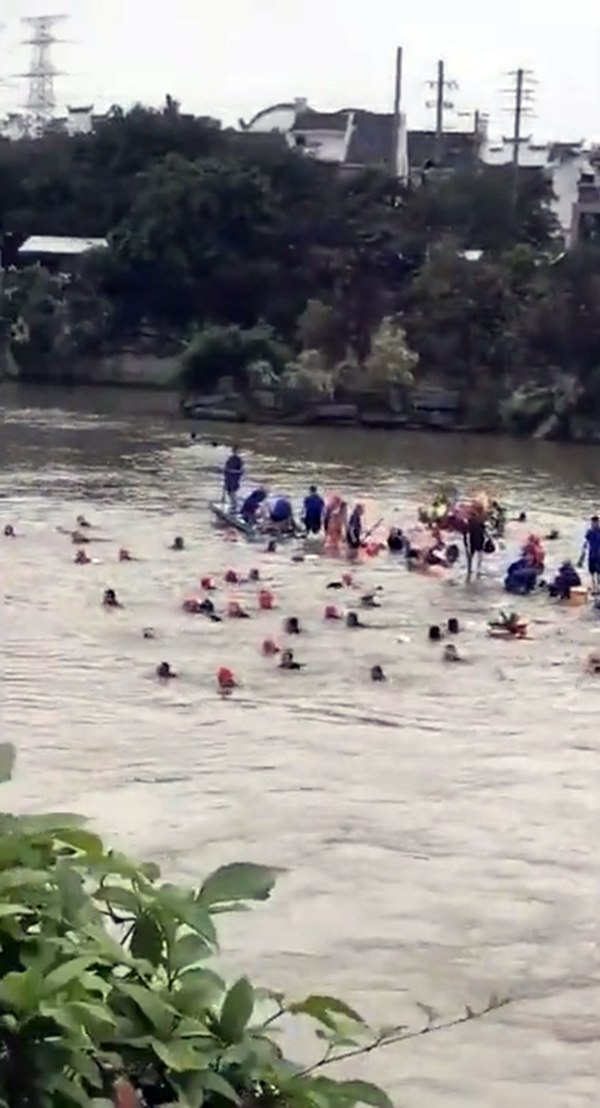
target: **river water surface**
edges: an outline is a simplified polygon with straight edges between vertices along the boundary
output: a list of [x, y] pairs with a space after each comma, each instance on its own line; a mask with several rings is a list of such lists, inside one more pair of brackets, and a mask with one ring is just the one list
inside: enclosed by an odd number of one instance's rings
[[[524, 531], [515, 524], [479, 583], [425, 581], [383, 556], [356, 575], [364, 589], [383, 585], [384, 607], [363, 617], [373, 626], [356, 633], [321, 622], [328, 584], [340, 568], [316, 560], [294, 565], [289, 550], [269, 556], [214, 532], [204, 503], [220, 489], [215, 469], [223, 455], [209, 440], [231, 441], [232, 429], [209, 427], [201, 443], [188, 446], [188, 427], [161, 411], [166, 401], [119, 392], [0, 393], [0, 523], [13, 522], [20, 538], [1, 541], [2, 653], [1, 734], [19, 747], [16, 780], [3, 788], [4, 803], [20, 810], [79, 810], [132, 853], [159, 861], [167, 873], [194, 882], [221, 863], [251, 859], [286, 867], [274, 898], [251, 915], [225, 920], [226, 965], [298, 996], [312, 990], [342, 995], [376, 1023], [422, 1024], [421, 1001], [448, 1018], [485, 1003], [492, 991], [513, 998], [513, 1004], [479, 1022], [390, 1049], [353, 1065], [352, 1073], [380, 1081], [404, 1108], [573, 1108], [600, 1104], [599, 834], [600, 830], [600, 686], [582, 673], [582, 657], [600, 642], [600, 625], [589, 612], [551, 609], [541, 597], [528, 602], [533, 638], [525, 643], [490, 642], [484, 633], [488, 617], [503, 604], [498, 582]], [[251, 477], [302, 496], [309, 481], [367, 500], [369, 517], [411, 523], [415, 509], [442, 480], [470, 489], [494, 487], [514, 509], [527, 508], [532, 529], [560, 528], [561, 539], [550, 551], [551, 564], [579, 548], [584, 520], [597, 505], [599, 449], [457, 437], [244, 428], [237, 432]], [[201, 576], [256, 565], [272, 581], [281, 609], [240, 624], [210, 624], [181, 613], [181, 600], [196, 590]], [[308, 668], [301, 674], [281, 674], [258, 653], [265, 634], [279, 635], [286, 614], [298, 614], [307, 631], [293, 646]], [[472, 664], [445, 668], [425, 629], [456, 614], [465, 627], [460, 646]], [[90, 547], [97, 564], [75, 567], [73, 546], [56, 528], [70, 526], [82, 511], [111, 542]], [[220, 664], [233, 668], [244, 686], [228, 701], [215, 695], [215, 672]], [[165, 689], [154, 680], [154, 667], [167, 658], [182, 677]], [[98, 602], [111, 585], [127, 607], [107, 615]], [[371, 685], [367, 673], [379, 661], [391, 678], [385, 686]], [[117, 565], [117, 546], [126, 545], [143, 561]], [[167, 550], [176, 533], [187, 539], [183, 554]], [[255, 594], [246, 587], [238, 595], [255, 612]], [[143, 640], [144, 626], [156, 628], [157, 641]]]

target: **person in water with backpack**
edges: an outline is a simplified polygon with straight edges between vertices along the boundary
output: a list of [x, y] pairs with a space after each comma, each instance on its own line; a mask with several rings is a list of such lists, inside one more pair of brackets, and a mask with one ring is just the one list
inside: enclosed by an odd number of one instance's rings
[[303, 521], [307, 534], [318, 535], [321, 531], [323, 523], [325, 511], [325, 502], [319, 493], [316, 485], [310, 485], [309, 492], [304, 501]]

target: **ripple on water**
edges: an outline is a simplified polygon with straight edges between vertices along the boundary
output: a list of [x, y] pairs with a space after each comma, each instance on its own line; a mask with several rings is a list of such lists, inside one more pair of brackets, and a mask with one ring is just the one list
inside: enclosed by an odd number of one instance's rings
[[[179, 428], [149, 417], [87, 411], [74, 399], [69, 410], [11, 409], [1, 413], [0, 480], [3, 514], [24, 536], [1, 547], [3, 594], [3, 732], [19, 746], [19, 773], [4, 795], [16, 808], [79, 808], [138, 854], [157, 857], [167, 870], [193, 881], [214, 865], [246, 857], [289, 867], [271, 904], [249, 919], [224, 921], [229, 966], [250, 968], [271, 985], [343, 993], [377, 1022], [422, 1020], [415, 1001], [425, 1001], [446, 1014], [483, 1002], [492, 991], [520, 998], [492, 1019], [359, 1062], [356, 1069], [387, 1084], [407, 1108], [516, 1108], [568, 1108], [597, 1104], [598, 970], [597, 957], [598, 685], [581, 673], [581, 662], [598, 629], [586, 613], [550, 610], [542, 599], [531, 602], [533, 640], [523, 644], [488, 641], [485, 621], [502, 603], [498, 582], [523, 532], [513, 524], [484, 581], [469, 589], [416, 579], [386, 557], [358, 571], [359, 585], [384, 587], [384, 611], [364, 614], [373, 628], [356, 634], [321, 622], [333, 566], [320, 563], [291, 564], [286, 550], [270, 557], [241, 543], [228, 544], [210, 527], [203, 504], [215, 491], [215, 450], [209, 441], [184, 449]], [[579, 547], [582, 517], [593, 507], [595, 457], [554, 447], [414, 436], [314, 435], [240, 428], [250, 476], [301, 494], [311, 479], [367, 499], [369, 516], [408, 520], [437, 481], [495, 485], [515, 507], [531, 505], [531, 527], [544, 530], [557, 519], [564, 538], [551, 551], [552, 562]], [[228, 564], [272, 578], [281, 608], [240, 625], [211, 625], [181, 614], [180, 603], [206, 573], [220, 575]], [[281, 622], [285, 614], [299, 614], [307, 632], [292, 644], [307, 670], [286, 676], [259, 655], [266, 634], [282, 639]], [[428, 624], [459, 615], [468, 667], [444, 667], [425, 634]], [[74, 567], [72, 545], [55, 528], [69, 525], [82, 510], [111, 542], [91, 547], [96, 565]], [[230, 665], [242, 680], [240, 693], [225, 702], [215, 694], [214, 673], [220, 664]], [[162, 688], [153, 681], [154, 667], [165, 657], [182, 675], [178, 683]], [[127, 608], [107, 615], [98, 604], [104, 587], [115, 587]], [[390, 676], [386, 686], [372, 686], [367, 672], [378, 661]], [[121, 543], [144, 560], [127, 566], [115, 561]], [[166, 549], [175, 533], [185, 534], [188, 549], [179, 556]], [[241, 587], [238, 595], [254, 608], [254, 591]], [[143, 626], [156, 628], [156, 641], [142, 639]], [[349, 591], [335, 600], [349, 605], [356, 596]]]

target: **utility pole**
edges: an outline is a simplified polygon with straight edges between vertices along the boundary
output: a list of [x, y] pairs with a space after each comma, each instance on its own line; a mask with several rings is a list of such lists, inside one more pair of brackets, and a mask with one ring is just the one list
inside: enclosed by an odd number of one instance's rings
[[396, 51], [395, 84], [393, 115], [393, 128], [391, 148], [391, 164], [390, 168], [393, 175], [397, 178], [398, 172], [398, 163], [401, 120], [402, 67], [403, 63], [403, 52], [402, 47], [398, 47]]
[[425, 106], [435, 109], [435, 160], [438, 167], [442, 163], [444, 154], [443, 143], [445, 111], [453, 110], [455, 106], [453, 102], [446, 99], [446, 92], [458, 89], [458, 82], [446, 79], [445, 64], [441, 59], [437, 64], [437, 76], [435, 80], [427, 82], [428, 87], [435, 91], [435, 100], [427, 101]]
[[513, 101], [512, 105], [505, 110], [510, 112], [513, 117], [513, 136], [509, 141], [512, 146], [513, 198], [516, 203], [518, 191], [521, 145], [529, 139], [522, 134], [524, 117], [532, 117], [531, 105], [534, 99], [534, 79], [532, 71], [523, 68], [519, 68], [508, 75], [514, 80], [511, 88], [503, 90], [505, 94], [510, 95]]

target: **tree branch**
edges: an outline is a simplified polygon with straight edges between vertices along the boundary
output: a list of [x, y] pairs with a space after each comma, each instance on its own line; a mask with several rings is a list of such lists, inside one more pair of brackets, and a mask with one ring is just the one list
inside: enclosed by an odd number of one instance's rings
[[397, 1032], [383, 1033], [362, 1047], [358, 1047], [340, 1054], [333, 1055], [333, 1045], [319, 1061], [302, 1071], [299, 1076], [309, 1076], [328, 1065], [369, 1054], [377, 1049], [448, 1030], [484, 1017], [494, 1011], [511, 1003], [510, 998], [503, 1000], [494, 999], [483, 1010], [476, 1012], [467, 1007], [465, 1014], [442, 1023], [429, 1023], [423, 1028], [412, 1030], [399, 1029]]

